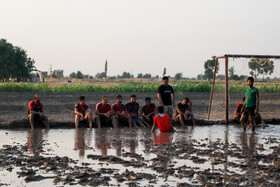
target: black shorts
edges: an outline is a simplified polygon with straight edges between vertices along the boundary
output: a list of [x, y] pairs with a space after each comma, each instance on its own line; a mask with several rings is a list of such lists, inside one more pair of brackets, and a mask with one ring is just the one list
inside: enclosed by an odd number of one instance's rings
[[249, 116], [255, 116], [256, 115], [255, 112], [256, 106], [252, 106], [254, 107], [245, 107], [243, 115], [247, 116], [251, 115]]

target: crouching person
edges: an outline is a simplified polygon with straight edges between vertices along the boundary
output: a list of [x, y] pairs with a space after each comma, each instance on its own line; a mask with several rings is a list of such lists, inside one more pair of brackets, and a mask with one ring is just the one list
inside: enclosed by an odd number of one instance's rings
[[34, 98], [34, 100], [29, 103], [28, 108], [28, 117], [30, 124], [32, 130], [36, 121], [36, 123], [40, 122], [44, 123], [45, 127], [48, 128], [49, 128], [49, 123], [48, 119], [44, 114], [43, 109], [43, 105], [40, 101], [40, 97], [39, 95], [35, 95]]
[[[87, 120], [89, 124], [90, 129], [92, 126], [92, 114], [91, 109], [90, 109], [88, 104], [85, 103], [85, 98], [84, 96], [80, 96], [79, 100], [79, 104], [78, 102], [74, 107], [75, 115], [75, 127], [78, 128], [79, 123]], [[87, 110], [87, 114], [86, 112]]]
[[[181, 125], [184, 126], [185, 121], [189, 119], [190, 117], [192, 121], [192, 124], [194, 127], [195, 123], [194, 116], [192, 112], [192, 103], [190, 99], [186, 97], [186, 98], [183, 99], [181, 103], [178, 103], [176, 112], [177, 114], [175, 119], [176, 121], [180, 121]], [[186, 113], [187, 109], [190, 112]]]
[[97, 106], [95, 114], [96, 115], [95, 120], [98, 128], [101, 128], [101, 124], [104, 123], [108, 123], [110, 121], [111, 115], [111, 105], [108, 104], [108, 99], [105, 95], [103, 98], [102, 96], [101, 103]]
[[169, 115], [168, 114], [164, 114], [164, 108], [163, 106], [159, 106], [158, 109], [158, 113], [159, 114], [155, 115], [153, 122], [153, 126], [151, 131], [154, 132], [156, 128], [157, 125], [158, 127], [159, 128], [160, 132], [171, 132], [175, 131], [172, 125], [171, 119]]

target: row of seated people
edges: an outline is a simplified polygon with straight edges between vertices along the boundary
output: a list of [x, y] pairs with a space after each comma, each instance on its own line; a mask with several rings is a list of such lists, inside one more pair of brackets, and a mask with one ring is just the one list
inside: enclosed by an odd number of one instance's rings
[[[99, 129], [103, 123], [111, 123], [115, 128], [119, 127], [119, 123], [128, 123], [130, 127], [138, 126], [143, 127], [151, 127], [153, 124], [155, 115], [160, 113], [157, 109], [155, 104], [151, 102], [151, 98], [146, 96], [145, 101], [145, 106], [144, 104], [140, 110], [139, 102], [136, 102], [136, 95], [131, 95], [130, 100], [127, 104], [122, 104], [122, 96], [118, 95], [116, 98], [116, 102], [112, 106], [108, 103], [108, 99], [105, 95], [101, 100], [101, 102], [97, 103], [95, 107], [95, 114], [92, 120], [92, 113], [89, 107], [85, 102], [85, 97], [81, 95], [79, 102], [75, 106], [75, 124], [77, 128], [81, 120], [88, 120], [90, 128], [94, 121]], [[188, 98], [184, 98], [182, 102], [177, 105], [176, 116], [175, 120], [180, 122], [183, 127], [186, 120], [191, 119], [194, 125], [194, 118], [192, 112], [192, 106], [191, 102]], [[86, 109], [88, 111], [86, 114]], [[169, 117], [172, 119], [172, 116]], [[188, 113], [185, 112], [188, 111]]]
[[[118, 95], [116, 98], [116, 102], [112, 106], [108, 103], [108, 99], [105, 95], [101, 100], [101, 102], [97, 103], [95, 107], [95, 111], [94, 115], [88, 104], [87, 104], [84, 96], [79, 97], [79, 103], [75, 104], [74, 108], [75, 118], [75, 127], [78, 128], [80, 122], [88, 122], [91, 128], [94, 121], [99, 129], [103, 123], [111, 123], [115, 128], [119, 127], [119, 123], [128, 123], [130, 127], [138, 126], [145, 127], [150, 127], [155, 124], [155, 116], [159, 119], [162, 113], [156, 108], [155, 104], [151, 102], [151, 98], [146, 96], [145, 101], [145, 105], [140, 108], [139, 103], [136, 102], [136, 96], [131, 94], [130, 101], [125, 106], [122, 102], [122, 96]], [[30, 122], [31, 128], [33, 128], [35, 121], [42, 121], [48, 129], [49, 123], [48, 118], [44, 115], [43, 108], [39, 95], [35, 95], [34, 100], [29, 103], [28, 110], [28, 118]], [[194, 126], [194, 118], [192, 111], [192, 103], [189, 98], [185, 98], [177, 105], [175, 121], [179, 121], [183, 127], [186, 120], [191, 119]], [[172, 125], [172, 116], [168, 116], [170, 117], [170, 122]]]

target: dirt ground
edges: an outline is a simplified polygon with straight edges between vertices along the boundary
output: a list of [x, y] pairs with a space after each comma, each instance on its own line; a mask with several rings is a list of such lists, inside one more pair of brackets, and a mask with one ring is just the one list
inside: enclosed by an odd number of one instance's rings
[[[108, 96], [110, 104], [114, 103], [116, 95], [121, 94], [123, 97], [123, 102], [127, 103], [131, 94], [134, 93], [100, 93], [89, 92], [85, 93], [39, 93], [42, 102], [44, 106], [44, 111], [51, 121], [64, 122], [74, 121], [73, 111], [74, 106], [78, 101], [79, 96], [84, 95], [89, 105], [93, 109], [96, 103], [100, 101], [101, 97], [105, 95]], [[2, 106], [0, 109], [0, 123], [7, 123], [15, 120], [26, 119], [27, 115], [27, 105], [32, 100], [35, 93], [21, 92], [0, 92], [0, 102]], [[192, 100], [193, 106], [193, 112], [196, 119], [206, 119], [207, 117], [210, 93], [201, 93], [192, 92], [190, 93], [176, 93], [176, 103], [180, 102], [184, 97], [188, 97]], [[263, 118], [266, 119], [279, 118], [280, 100], [280, 93], [260, 93], [260, 112]], [[211, 116], [210, 120], [219, 120], [224, 119], [224, 110], [225, 106], [224, 101], [224, 93], [214, 93], [214, 95]], [[235, 106], [241, 101], [243, 94], [237, 93], [230, 93], [229, 98], [229, 116], [232, 118]], [[157, 106], [158, 105], [158, 101], [156, 97], [156, 93], [136, 93], [137, 97], [137, 103], [138, 101], [141, 107], [144, 103], [145, 97], [150, 96]]]

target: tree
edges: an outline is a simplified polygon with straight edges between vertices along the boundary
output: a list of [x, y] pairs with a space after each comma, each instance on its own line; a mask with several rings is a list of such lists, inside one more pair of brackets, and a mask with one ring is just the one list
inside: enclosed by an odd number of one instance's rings
[[83, 79], [84, 77], [84, 75], [79, 71], [77, 71], [76, 76], [77, 79]]
[[104, 77], [107, 78], [107, 74], [108, 66], [107, 60], [106, 59], [105, 66]]
[[175, 80], [179, 80], [182, 79], [183, 75], [182, 73], [176, 73], [175, 76]]
[[274, 69], [274, 62], [271, 60], [267, 58], [254, 58], [250, 60], [248, 64], [249, 68], [253, 71], [250, 71], [250, 75], [254, 76], [255, 80], [260, 74], [264, 75], [263, 74], [267, 75], [267, 74], [271, 75], [273, 73]]
[[147, 73], [143, 75], [143, 78], [151, 78], [152, 76], [153, 75]]
[[68, 76], [71, 78], [76, 78], [76, 74], [77, 73], [73, 72]]
[[143, 78], [142, 72], [141, 74], [140, 72], [137, 76], [137, 78]]
[[167, 75], [166, 74], [166, 68], [164, 68], [163, 72], [163, 76]]
[[[212, 56], [212, 59], [207, 60], [204, 64], [204, 69], [205, 69], [204, 73], [208, 80], [209, 80], [213, 78], [214, 69], [215, 65], [215, 62], [216, 56]], [[217, 64], [216, 71], [217, 74], [219, 70], [219, 64]]]
[[231, 79], [234, 75], [235, 71], [235, 70], [234, 66], [233, 65], [230, 69], [229, 67], [229, 75]]
[[103, 73], [98, 73], [94, 76], [97, 78], [101, 79], [106, 78], [105, 76], [105, 72], [101, 72]]
[[14, 78], [18, 81], [22, 80], [24, 78], [30, 78], [31, 76], [31, 71], [35, 68], [34, 64], [36, 64], [34, 60], [28, 57], [26, 51], [20, 48], [21, 47], [14, 46], [6, 41], [5, 39], [1, 39], [0, 42], [0, 79], [2, 80], [6, 80], [10, 78]]

